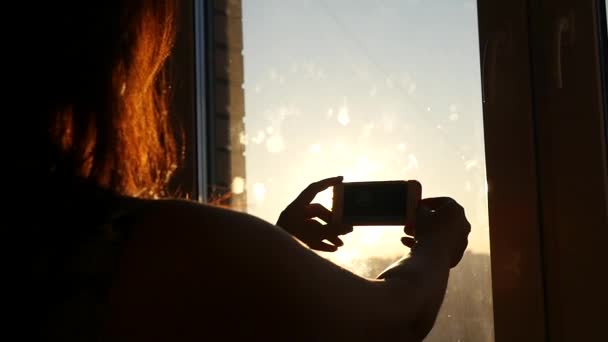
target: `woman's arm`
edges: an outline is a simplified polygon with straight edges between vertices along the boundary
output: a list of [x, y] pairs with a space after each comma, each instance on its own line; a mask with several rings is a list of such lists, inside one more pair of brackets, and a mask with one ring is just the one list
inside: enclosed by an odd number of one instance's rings
[[170, 338], [177, 331], [192, 337], [226, 325], [232, 327], [230, 331], [222, 330], [225, 334], [238, 334], [241, 329], [250, 337], [276, 334], [313, 337], [322, 340], [372, 340], [376, 338], [399, 338], [426, 335], [416, 324], [421, 322], [442, 300], [450, 264], [447, 252], [412, 253], [411, 257], [388, 272], [383, 280], [372, 280], [359, 277], [310, 251], [281, 229], [252, 216], [184, 201], [139, 201], [132, 237], [112, 298], [114, 302], [110, 326], [114, 336], [145, 337], [141, 333]]

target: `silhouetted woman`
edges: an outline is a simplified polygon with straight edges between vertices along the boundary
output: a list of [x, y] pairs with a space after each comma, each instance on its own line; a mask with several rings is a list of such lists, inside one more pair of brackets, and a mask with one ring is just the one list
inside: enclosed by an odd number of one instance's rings
[[173, 126], [168, 109], [168, 84], [163, 67], [173, 47], [175, 3], [161, 0], [59, 1], [33, 5], [25, 14], [23, 23], [31, 30], [17, 34], [21, 47], [15, 50], [24, 71], [20, 76], [28, 99], [20, 102], [21, 110], [15, 113], [20, 140], [13, 148], [21, 155], [17, 164], [19, 190], [11, 199], [16, 208], [14, 228], [21, 234], [19, 256], [27, 273], [23, 287], [29, 295], [22, 302], [29, 329], [23, 333], [37, 339], [59, 341], [152, 341], [257, 340], [305, 341], [420, 340], [430, 331], [444, 295], [450, 268], [458, 264], [466, 245], [470, 227], [460, 206], [449, 198], [425, 199], [417, 217], [416, 231], [401, 240], [413, 250], [376, 280], [362, 278], [329, 262], [304, 246], [321, 250], [335, 250], [342, 244], [338, 237], [353, 228], [322, 225], [310, 219], [316, 216], [330, 222], [331, 211], [310, 203], [317, 193], [342, 181], [335, 177], [312, 184], [283, 211], [277, 226], [251, 216], [190, 201], [167, 199], [165, 188], [183, 153], [179, 130]]

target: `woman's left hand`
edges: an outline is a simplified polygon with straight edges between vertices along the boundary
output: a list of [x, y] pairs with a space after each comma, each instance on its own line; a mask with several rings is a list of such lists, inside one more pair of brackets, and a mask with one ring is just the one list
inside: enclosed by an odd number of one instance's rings
[[[307, 245], [309, 248], [321, 251], [332, 252], [337, 250], [344, 243], [338, 236], [352, 232], [352, 226], [338, 225], [334, 224], [332, 218], [332, 212], [319, 203], [311, 203], [317, 194], [330, 187], [342, 183], [342, 177], [335, 177], [326, 179], [310, 184], [281, 214], [278, 220], [277, 225], [291, 234]], [[325, 224], [314, 219], [316, 218], [321, 219]], [[331, 244], [324, 241], [325, 240], [331, 242]]]

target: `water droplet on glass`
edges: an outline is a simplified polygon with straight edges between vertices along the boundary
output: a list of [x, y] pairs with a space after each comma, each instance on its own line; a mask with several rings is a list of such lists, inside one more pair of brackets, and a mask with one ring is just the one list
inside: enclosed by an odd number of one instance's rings
[[415, 92], [417, 88], [417, 87], [416, 83], [411, 83], [408, 88], [408, 95], [413, 95]]
[[231, 189], [232, 193], [236, 195], [241, 194], [244, 192], [245, 188], [245, 182], [244, 178], [240, 177], [235, 177], [233, 180], [231, 187]]
[[340, 109], [338, 113], [337, 119], [340, 124], [344, 126], [347, 126], [350, 122], [348, 107], [345, 105], [343, 105]]
[[308, 152], [315, 154], [317, 154], [321, 152], [321, 145], [317, 143], [318, 144], [313, 144], [309, 147]]
[[271, 153], [279, 153], [283, 151], [284, 147], [284, 143], [282, 137], [278, 135], [274, 135], [270, 137], [269, 137], [266, 143], [267, 150]]
[[263, 183], [255, 183], [253, 186], [253, 191], [255, 200], [259, 203], [263, 202], [265, 198], [266, 191], [265, 186]]

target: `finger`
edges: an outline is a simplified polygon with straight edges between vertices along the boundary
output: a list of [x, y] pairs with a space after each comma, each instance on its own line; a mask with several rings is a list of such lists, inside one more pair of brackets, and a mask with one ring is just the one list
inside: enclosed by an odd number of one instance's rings
[[403, 237], [402, 239], [401, 237], [401, 242], [406, 246], [410, 248], [410, 249], [414, 247], [416, 243], [416, 241], [414, 238], [410, 237]]
[[416, 217], [417, 215], [415, 214], [410, 217], [408, 217], [406, 221], [404, 226], [404, 230], [406, 233], [407, 234], [413, 236], [415, 235]]
[[312, 203], [307, 206], [305, 212], [306, 218], [312, 218], [317, 217], [324, 221], [326, 223], [330, 223], [332, 220], [332, 212], [319, 203]]
[[311, 184], [294, 200], [294, 203], [303, 204], [309, 204], [315, 197], [318, 193], [330, 187], [341, 183], [344, 177], [341, 176], [337, 177], [328, 178]]
[[419, 206], [427, 208], [432, 210], [445, 206], [454, 201], [452, 198], [448, 197], [438, 197], [434, 198], [425, 198], [420, 201]]
[[334, 235], [331, 235], [326, 237], [326, 239], [334, 245], [338, 247], [340, 247], [344, 245], [344, 243], [339, 237]]
[[415, 230], [413, 225], [411, 224], [407, 224], [409, 225], [404, 226], [404, 231], [407, 235], [414, 236], [415, 236]]
[[335, 246], [328, 244], [324, 242], [320, 242], [313, 244], [309, 245], [310, 248], [321, 251], [329, 252], [333, 252], [337, 250], [339, 248]]
[[420, 200], [420, 207], [432, 210], [437, 210], [454, 209], [460, 211], [465, 211], [454, 199], [447, 197], [439, 197], [437, 198], [428, 198]]
[[[434, 212], [430, 209], [424, 206], [418, 206], [416, 212], [416, 220], [417, 224], [420, 222], [424, 222], [424, 221], [432, 216]], [[411, 234], [407, 233], [409, 234], [407, 235], [413, 235]]]

